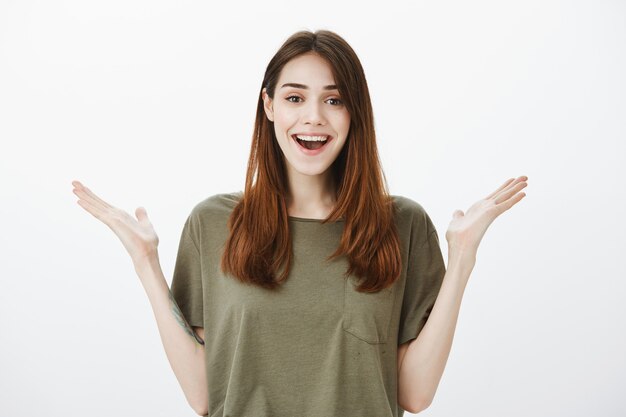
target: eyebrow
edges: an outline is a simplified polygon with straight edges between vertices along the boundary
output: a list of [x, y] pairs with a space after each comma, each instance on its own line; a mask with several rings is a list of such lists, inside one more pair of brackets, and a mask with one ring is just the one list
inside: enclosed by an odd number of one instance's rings
[[[306, 85], [298, 83], [286, 83], [281, 86], [281, 88], [287, 87], [291, 87], [303, 89], [308, 89], [310, 88]], [[327, 85], [322, 88], [325, 90], [333, 90], [337, 89], [337, 85], [333, 84], [334, 85]]]

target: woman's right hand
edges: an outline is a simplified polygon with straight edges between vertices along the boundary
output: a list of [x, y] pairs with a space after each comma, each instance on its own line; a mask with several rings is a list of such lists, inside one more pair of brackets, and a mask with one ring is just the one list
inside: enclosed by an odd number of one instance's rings
[[145, 262], [154, 256], [158, 258], [157, 248], [158, 244], [158, 237], [151, 223], [148, 218], [145, 208], [139, 206], [135, 211], [136, 219], [124, 211], [109, 204], [98, 197], [93, 192], [78, 181], [72, 181], [73, 189], [74, 194], [79, 197], [78, 204], [95, 217], [107, 225], [119, 238], [130, 255], [136, 269], [141, 263]]

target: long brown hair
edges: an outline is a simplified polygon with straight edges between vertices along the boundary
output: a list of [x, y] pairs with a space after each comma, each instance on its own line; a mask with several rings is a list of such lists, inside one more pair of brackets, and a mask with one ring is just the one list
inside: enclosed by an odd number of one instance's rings
[[[356, 54], [344, 39], [331, 30], [298, 31], [285, 41], [268, 64], [260, 91], [244, 191], [241, 199], [234, 208], [228, 220], [229, 234], [221, 261], [221, 269], [242, 282], [273, 290], [287, 279], [293, 258], [287, 207], [285, 200], [288, 190], [288, 179], [284, 159], [276, 138], [273, 125], [264, 112], [262, 92], [264, 86], [268, 95], [273, 99], [280, 73], [285, 64], [301, 54], [313, 52], [326, 59], [330, 65], [340, 95], [350, 115], [350, 127], [343, 149], [330, 167], [337, 195], [335, 208], [322, 223], [333, 222], [343, 218], [345, 222], [339, 247], [327, 260], [343, 255], [348, 256], [349, 266], [343, 278], [352, 274], [363, 279], [356, 290], [363, 292], [375, 292], [392, 284], [400, 276], [401, 260], [399, 239], [394, 220], [395, 207], [380, 163], [375, 136], [372, 107], [364, 71]], [[287, 263], [282, 274], [277, 280], [275, 275], [283, 263]]]

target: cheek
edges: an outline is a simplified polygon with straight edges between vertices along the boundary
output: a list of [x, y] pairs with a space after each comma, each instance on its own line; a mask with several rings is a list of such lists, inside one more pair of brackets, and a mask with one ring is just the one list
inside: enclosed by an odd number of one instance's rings
[[338, 121], [337, 127], [340, 132], [343, 136], [347, 136], [349, 132], [350, 126], [350, 118], [349, 116], [341, 118], [342, 119]]
[[336, 124], [337, 128], [340, 128], [346, 132], [350, 125], [350, 119], [351, 121], [350, 115], [347, 110], [344, 109], [343, 111], [335, 113], [334, 118], [334, 123]]
[[283, 107], [275, 107], [274, 117], [274, 121], [275, 125], [280, 126], [283, 128], [288, 128], [296, 122], [297, 122], [297, 115], [295, 112]]

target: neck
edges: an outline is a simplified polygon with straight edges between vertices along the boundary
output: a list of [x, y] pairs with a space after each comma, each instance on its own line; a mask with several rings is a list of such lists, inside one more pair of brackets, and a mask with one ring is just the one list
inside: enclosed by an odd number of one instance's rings
[[321, 219], [327, 217], [335, 206], [336, 200], [336, 190], [328, 169], [325, 173], [318, 175], [306, 175], [298, 173], [290, 176], [290, 195], [286, 197], [288, 215], [297, 217]]

